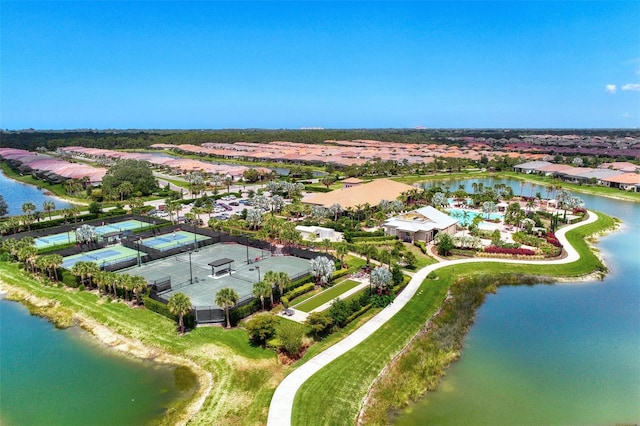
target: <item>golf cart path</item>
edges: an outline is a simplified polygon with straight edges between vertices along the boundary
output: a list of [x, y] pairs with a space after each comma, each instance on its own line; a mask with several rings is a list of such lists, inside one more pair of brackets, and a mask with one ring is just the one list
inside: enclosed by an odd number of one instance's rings
[[297, 392], [304, 382], [326, 365], [353, 348], [367, 338], [390, 319], [406, 305], [416, 292], [429, 273], [438, 269], [456, 264], [494, 262], [545, 265], [572, 263], [580, 258], [578, 252], [571, 246], [566, 238], [566, 233], [575, 228], [595, 222], [599, 217], [589, 210], [587, 219], [578, 223], [564, 227], [557, 232], [556, 236], [563, 246], [567, 254], [564, 258], [556, 260], [520, 260], [481, 258], [463, 259], [442, 262], [426, 266], [416, 273], [402, 292], [397, 296], [393, 302], [362, 326], [344, 339], [320, 353], [292, 372], [277, 387], [270, 404], [267, 422], [267, 426], [290, 426], [294, 399]]

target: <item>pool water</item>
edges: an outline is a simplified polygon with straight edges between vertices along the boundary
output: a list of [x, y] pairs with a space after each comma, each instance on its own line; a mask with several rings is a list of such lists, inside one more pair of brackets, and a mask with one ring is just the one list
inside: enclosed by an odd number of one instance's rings
[[[473, 219], [477, 216], [479, 216], [483, 219], [498, 220], [502, 220], [504, 217], [504, 215], [500, 213], [491, 213], [487, 218], [487, 215], [481, 212], [469, 210], [465, 210], [456, 208], [446, 209], [449, 215], [459, 220], [459, 224], [466, 226], [472, 223]], [[466, 219], [464, 216], [465, 212], [467, 215]]]

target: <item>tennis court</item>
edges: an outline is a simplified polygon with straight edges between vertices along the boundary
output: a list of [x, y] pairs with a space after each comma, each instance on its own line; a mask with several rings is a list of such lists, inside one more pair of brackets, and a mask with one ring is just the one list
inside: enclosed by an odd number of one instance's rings
[[40, 249], [50, 247], [76, 242], [76, 237], [74, 231], [69, 231], [67, 232], [49, 235], [45, 237], [39, 237], [35, 238], [35, 242], [36, 248]]
[[[232, 288], [238, 293], [240, 300], [252, 297], [253, 284], [264, 277], [265, 272], [271, 271], [288, 273], [290, 277], [295, 277], [310, 271], [310, 261], [292, 256], [271, 256], [269, 251], [234, 243], [220, 243], [200, 248], [197, 252], [189, 250], [189, 246], [185, 246], [185, 252], [162, 259], [143, 264], [139, 267], [131, 267], [117, 272], [141, 275], [149, 282], [162, 281], [170, 277], [171, 281], [171, 289], [161, 294], [163, 298], [169, 299], [173, 294], [182, 293], [190, 297], [192, 304], [199, 307], [215, 307], [214, 299], [216, 294], [220, 289], [228, 287]], [[209, 266], [215, 261], [224, 258], [230, 259], [231, 263], [220, 268]], [[230, 274], [225, 270], [230, 267]], [[216, 276], [212, 275], [215, 269]]]
[[105, 224], [95, 227], [96, 233], [101, 236], [101, 235], [116, 232], [120, 232], [145, 229], [152, 226], [148, 223], [133, 219], [123, 221], [110, 224]]
[[[105, 266], [136, 259], [138, 255], [138, 251], [121, 246], [114, 246], [110, 247], [86, 252], [70, 256], [64, 257], [62, 267], [70, 269], [77, 263], [81, 261], [90, 262], [96, 262], [102, 269]], [[141, 256], [147, 255], [144, 252], [140, 252]]]
[[193, 248], [196, 242], [208, 239], [209, 237], [202, 235], [180, 230], [172, 233], [146, 238], [141, 240], [141, 245], [153, 248], [162, 251], [167, 251], [177, 247], [190, 246]]
[[[152, 226], [148, 223], [133, 219], [123, 221], [110, 224], [101, 225], [95, 227], [96, 234], [99, 236], [115, 232], [119, 232], [130, 231], [140, 229], [145, 229]], [[46, 248], [76, 242], [76, 237], [74, 229], [69, 231], [35, 238], [35, 244], [38, 249]], [[78, 223], [79, 228], [83, 223]]]

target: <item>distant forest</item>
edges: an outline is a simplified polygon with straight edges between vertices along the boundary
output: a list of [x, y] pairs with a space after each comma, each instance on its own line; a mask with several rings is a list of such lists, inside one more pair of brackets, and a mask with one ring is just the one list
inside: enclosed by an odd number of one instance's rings
[[613, 130], [603, 130], [567, 129], [561, 130], [529, 129], [500, 130], [482, 129], [323, 129], [294, 130], [233, 129], [229, 130], [174, 130], [156, 130], [136, 131], [122, 130], [88, 131], [0, 131], [0, 147], [18, 148], [33, 151], [40, 147], [52, 150], [62, 146], [80, 146], [107, 149], [143, 149], [157, 143], [174, 144], [190, 144], [199, 145], [206, 142], [217, 143], [251, 142], [258, 143], [266, 143], [274, 141], [283, 141], [316, 144], [331, 140], [372, 140], [403, 143], [444, 143], [458, 146], [464, 142], [451, 140], [448, 138], [477, 137], [500, 139], [505, 138], [515, 138], [529, 134], [549, 134], [562, 135], [571, 134], [611, 136], [611, 137], [640, 136], [640, 131], [623, 129]]

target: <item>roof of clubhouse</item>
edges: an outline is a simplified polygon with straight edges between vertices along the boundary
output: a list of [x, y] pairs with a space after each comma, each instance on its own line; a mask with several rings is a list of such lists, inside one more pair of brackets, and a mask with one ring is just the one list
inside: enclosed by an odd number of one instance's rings
[[352, 187], [339, 189], [325, 193], [317, 193], [309, 195], [303, 199], [305, 203], [322, 206], [327, 208], [334, 204], [339, 204], [342, 208], [346, 209], [367, 204], [371, 206], [376, 206], [383, 200], [395, 200], [402, 194], [410, 190], [416, 189], [413, 186], [393, 181], [389, 179], [380, 179]]

